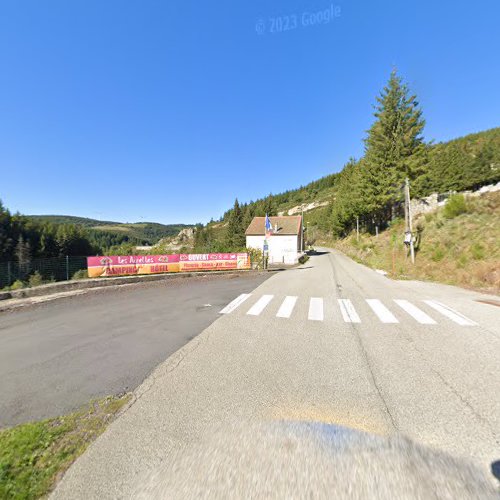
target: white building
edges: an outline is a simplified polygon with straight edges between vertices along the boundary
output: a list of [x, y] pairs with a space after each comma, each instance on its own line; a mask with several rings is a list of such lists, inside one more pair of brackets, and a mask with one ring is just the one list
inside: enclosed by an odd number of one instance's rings
[[255, 217], [245, 232], [246, 236], [246, 247], [253, 248], [263, 251], [266, 239], [268, 246], [269, 263], [273, 263], [296, 264], [303, 249], [302, 232], [302, 220], [301, 216], [283, 216], [281, 217], [269, 217], [273, 230], [270, 236], [266, 238], [265, 229], [265, 217]]

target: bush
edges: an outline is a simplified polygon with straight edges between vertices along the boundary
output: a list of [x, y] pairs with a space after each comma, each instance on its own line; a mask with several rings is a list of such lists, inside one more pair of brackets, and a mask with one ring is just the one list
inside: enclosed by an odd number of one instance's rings
[[263, 254], [261, 250], [253, 248], [247, 248], [246, 251], [249, 255], [250, 256], [251, 268], [254, 269], [258, 269], [262, 268]]
[[299, 258], [299, 264], [303, 264], [307, 262], [309, 259], [310, 258], [309, 255], [305, 255], [307, 254], [303, 255]]
[[72, 280], [87, 279], [89, 278], [88, 273], [88, 271], [84, 269], [82, 269], [75, 272], [72, 277]]
[[460, 194], [455, 194], [450, 197], [445, 205], [443, 214], [446, 219], [451, 219], [459, 215], [467, 212], [467, 204], [464, 195]]
[[434, 251], [431, 256], [431, 258], [434, 262], [438, 262], [440, 261], [444, 258], [445, 254], [444, 250], [440, 247], [436, 247]]
[[43, 284], [43, 279], [41, 274], [37, 271], [36, 271], [31, 275], [29, 276], [28, 283], [29, 287], [34, 287], [39, 286]]
[[483, 246], [478, 242], [476, 242], [470, 247], [471, 254], [474, 260], [483, 260], [485, 256], [485, 250]]
[[23, 281], [19, 280], [16, 280], [10, 287], [11, 290], [18, 290], [26, 287], [26, 285]]
[[458, 259], [457, 263], [457, 267], [461, 269], [464, 269], [468, 263], [468, 259], [465, 253], [462, 253]]

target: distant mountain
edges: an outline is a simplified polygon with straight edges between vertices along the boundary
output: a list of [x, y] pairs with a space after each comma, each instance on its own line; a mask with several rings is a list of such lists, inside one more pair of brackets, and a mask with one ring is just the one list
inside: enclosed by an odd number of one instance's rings
[[49, 222], [56, 224], [73, 224], [85, 227], [90, 227], [108, 225], [119, 225], [122, 223], [110, 221], [103, 221], [89, 218], [67, 215], [26, 215], [26, 217], [40, 221], [44, 221]]
[[163, 238], [177, 235], [181, 230], [192, 226], [184, 224], [163, 224], [150, 222], [123, 223], [111, 221], [105, 221], [75, 216], [61, 215], [30, 215], [24, 216], [38, 222], [46, 222], [54, 224], [70, 224], [85, 228], [90, 235], [101, 244], [108, 246], [126, 241], [139, 245], [153, 245]]

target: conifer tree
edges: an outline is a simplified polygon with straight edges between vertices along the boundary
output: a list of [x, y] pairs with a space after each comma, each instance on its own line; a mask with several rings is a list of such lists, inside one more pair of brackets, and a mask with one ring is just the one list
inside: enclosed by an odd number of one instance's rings
[[24, 239], [23, 235], [20, 235], [17, 243], [15, 253], [18, 264], [20, 269], [24, 272], [28, 272], [31, 260], [31, 251], [29, 242]]
[[236, 199], [232, 210], [228, 218], [228, 223], [225, 243], [226, 243], [227, 250], [234, 251], [243, 248], [245, 245], [245, 236], [243, 226], [243, 216], [238, 200]]
[[422, 172], [425, 146], [422, 134], [425, 123], [415, 95], [410, 94], [409, 88], [393, 69], [390, 76], [389, 81], [378, 98], [374, 115], [376, 119], [371, 127], [365, 140], [365, 166], [363, 190], [368, 211], [373, 215], [378, 214], [382, 220], [388, 220], [396, 203], [402, 199], [402, 187], [405, 177], [412, 179], [416, 178]]
[[0, 199], [0, 261], [9, 259], [11, 255], [12, 248], [14, 243], [12, 231], [12, 225], [10, 212], [5, 208]]

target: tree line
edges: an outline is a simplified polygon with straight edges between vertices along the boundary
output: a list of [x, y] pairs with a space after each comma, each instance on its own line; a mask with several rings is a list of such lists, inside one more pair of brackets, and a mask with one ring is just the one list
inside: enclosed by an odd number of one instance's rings
[[13, 214], [0, 202], [0, 261], [12, 261], [25, 262], [32, 259], [65, 256], [82, 256], [94, 254], [98, 248], [90, 241], [89, 236], [83, 228], [72, 224], [54, 224], [49, 222], [32, 220], [19, 214]]
[[439, 193], [474, 189], [500, 180], [500, 127], [440, 144], [427, 143], [424, 139], [423, 133], [425, 122], [417, 97], [394, 69], [387, 83], [376, 100], [374, 120], [366, 135], [364, 155], [360, 160], [351, 158], [338, 174], [333, 174], [303, 187], [242, 205], [238, 204], [224, 214], [222, 220], [227, 223], [226, 243], [241, 242], [247, 222], [252, 216], [265, 214], [274, 215], [291, 201], [297, 204], [313, 201], [318, 194], [329, 193], [330, 204], [318, 224], [322, 230], [338, 237], [344, 236], [352, 230], [358, 219], [367, 231], [374, 231], [376, 226], [383, 230], [395, 217], [401, 216], [404, 196], [403, 186], [406, 178], [410, 180], [412, 196], [423, 197], [435, 192]]
[[13, 214], [0, 202], [0, 262], [13, 261], [19, 263], [26, 263], [32, 260], [66, 256], [82, 256], [112, 254], [131, 254], [136, 253], [135, 246], [153, 244], [161, 238], [175, 234], [181, 229], [188, 226], [182, 224], [174, 225], [167, 225], [152, 223], [129, 224], [126, 232], [114, 228], [119, 223], [106, 223], [111, 229], [98, 229], [90, 227], [86, 223], [90, 219], [61, 216], [24, 216], [17, 213]]

